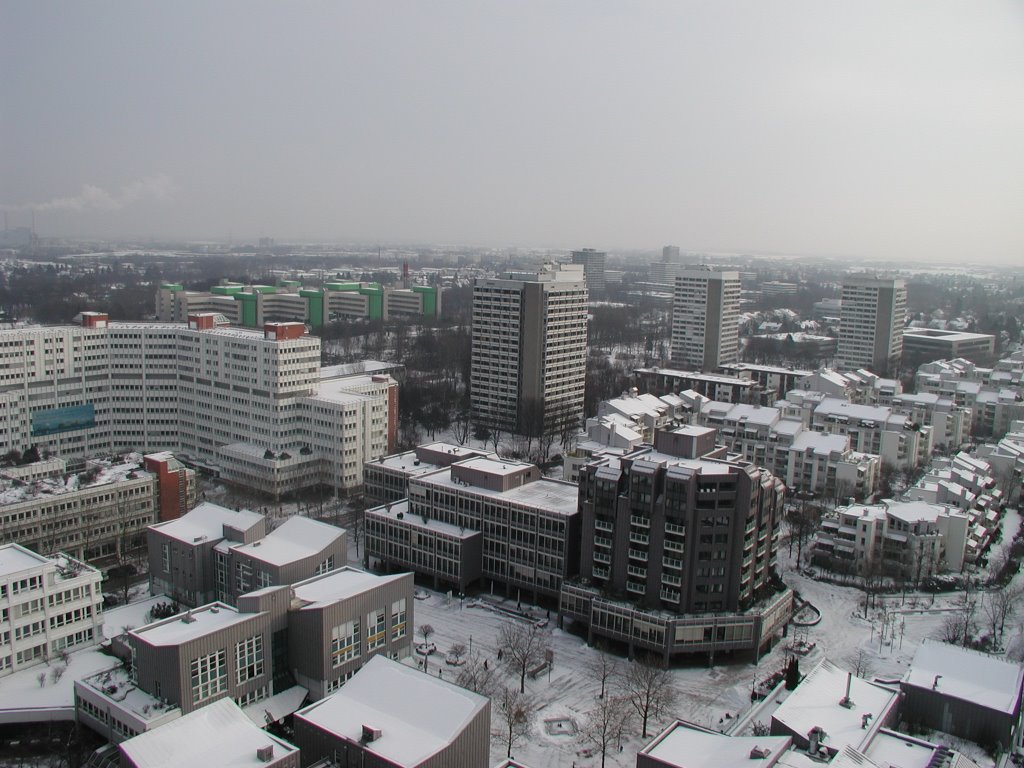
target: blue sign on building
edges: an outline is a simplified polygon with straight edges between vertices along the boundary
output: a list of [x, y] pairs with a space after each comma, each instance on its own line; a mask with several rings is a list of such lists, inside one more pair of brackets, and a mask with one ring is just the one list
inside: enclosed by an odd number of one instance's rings
[[95, 427], [95, 411], [93, 403], [88, 404], [43, 410], [34, 412], [31, 417], [31, 433], [33, 437], [42, 436]]

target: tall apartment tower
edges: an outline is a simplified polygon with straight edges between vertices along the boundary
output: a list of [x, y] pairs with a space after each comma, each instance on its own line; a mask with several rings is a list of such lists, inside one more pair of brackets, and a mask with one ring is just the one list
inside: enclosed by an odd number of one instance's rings
[[903, 332], [906, 320], [907, 291], [905, 280], [896, 278], [880, 278], [873, 275], [858, 274], [846, 276], [843, 283], [837, 358], [840, 368], [850, 370], [866, 368], [882, 376], [895, 375], [903, 347]]
[[740, 290], [740, 280], [738, 271], [717, 271], [705, 266], [681, 270], [676, 277], [672, 318], [671, 359], [674, 364], [689, 370], [713, 371], [721, 365], [738, 362], [738, 325]]
[[606, 287], [605, 273], [607, 253], [589, 248], [572, 252], [572, 264], [577, 265], [582, 265], [584, 269], [585, 280], [589, 294], [593, 297], [599, 297], [604, 295]]
[[587, 313], [588, 293], [582, 265], [562, 265], [560, 269], [549, 268], [537, 274], [507, 273], [494, 278], [478, 279], [474, 283], [471, 370], [471, 403], [473, 424], [505, 431], [536, 434], [542, 426], [546, 434], [567, 424], [576, 425], [582, 420], [587, 348]]

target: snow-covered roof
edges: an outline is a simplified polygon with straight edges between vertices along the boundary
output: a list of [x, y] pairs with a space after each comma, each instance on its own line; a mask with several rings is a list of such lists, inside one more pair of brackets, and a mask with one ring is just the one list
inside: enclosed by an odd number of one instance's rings
[[907, 523], [924, 522], [935, 522], [939, 517], [948, 515], [952, 512], [949, 507], [939, 504], [933, 504], [923, 501], [910, 501], [906, 502], [889, 502], [887, 511], [890, 516]]
[[[530, 482], [503, 492], [478, 486], [465, 486], [454, 481], [449, 468], [415, 480], [419, 484], [428, 484], [477, 495], [501, 499], [510, 503], [517, 503], [557, 514], [569, 515], [578, 513], [578, 486], [573, 483], [543, 478]], [[460, 462], [460, 466], [468, 466], [495, 474], [508, 474], [522, 470], [523, 464], [515, 462], [501, 462], [482, 458]], [[495, 471], [494, 464], [500, 472]]]
[[241, 613], [235, 608], [219, 602], [214, 602], [130, 631], [130, 633], [146, 643], [155, 646], [166, 646], [177, 645], [212, 633], [257, 617], [261, 613]]
[[401, 579], [406, 574], [398, 574], [387, 576], [379, 576], [349, 567], [345, 567], [299, 582], [293, 585], [295, 599], [304, 602], [303, 608], [317, 608], [358, 595], [372, 589]]
[[0, 578], [7, 577], [32, 568], [38, 568], [50, 562], [48, 558], [42, 556], [16, 543], [11, 543], [0, 546]]
[[720, 768], [744, 764], [751, 759], [752, 750], [766, 750], [764, 757], [758, 760], [757, 765], [766, 768], [775, 764], [781, 754], [792, 742], [791, 736], [753, 736], [749, 737], [731, 736], [711, 731], [693, 724], [675, 721], [640, 752], [669, 766], [680, 768]]
[[131, 453], [125, 460], [116, 462], [100, 461], [89, 462], [89, 471], [66, 476], [46, 477], [28, 481], [0, 479], [0, 506], [12, 504], [45, 496], [57, 496], [113, 483], [122, 483], [129, 480], [150, 479], [155, 476], [141, 467], [141, 455]]
[[1024, 666], [981, 653], [940, 642], [926, 639], [919, 647], [901, 685], [934, 690], [940, 694], [967, 701], [1005, 713], [1013, 713], [1021, 694], [1021, 689], [1024, 682]]
[[[485, 697], [378, 655], [372, 658], [336, 693], [299, 711], [296, 716], [324, 731], [362, 745], [365, 750], [399, 766], [417, 766], [453, 742], [481, 710], [490, 705]], [[364, 725], [379, 729], [382, 735], [370, 742], [362, 743], [362, 730]]]
[[[848, 745], [859, 748], [867, 742], [885, 720], [884, 716], [898, 699], [898, 692], [883, 687], [854, 676], [850, 677], [846, 671], [825, 660], [805, 678], [774, 713], [772, 718], [791, 732], [803, 738], [815, 727], [821, 727], [826, 735], [822, 744], [834, 751]], [[848, 707], [840, 703], [845, 698], [848, 679], [850, 686], [849, 698], [854, 703]], [[867, 729], [863, 724], [863, 716], [868, 714], [872, 716]]]
[[809, 448], [816, 454], [827, 455], [833, 452], [843, 453], [849, 448], [849, 438], [845, 435], [822, 433], [805, 430], [796, 435], [790, 447], [793, 451], [804, 451]]
[[285, 565], [320, 553], [338, 539], [346, 536], [346, 530], [326, 523], [294, 515], [262, 539], [255, 542], [234, 547], [234, 551], [260, 561], [277, 566]]
[[180, 518], [151, 526], [155, 530], [174, 539], [190, 544], [205, 540], [220, 539], [224, 537], [223, 528], [225, 524], [233, 528], [245, 531], [260, 522], [263, 516], [248, 510], [235, 511], [209, 502], [203, 502]]
[[269, 734], [254, 724], [231, 699], [221, 699], [151, 731], [143, 733], [122, 743], [120, 749], [136, 768], [171, 768], [207, 765], [225, 768], [240, 768], [244, 766], [265, 766], [266, 762], [257, 757], [257, 749], [272, 745], [274, 760], [297, 751], [294, 746]]

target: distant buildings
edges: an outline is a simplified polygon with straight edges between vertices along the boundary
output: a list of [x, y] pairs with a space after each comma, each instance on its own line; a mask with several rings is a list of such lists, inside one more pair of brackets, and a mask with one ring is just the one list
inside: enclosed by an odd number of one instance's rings
[[159, 287], [156, 297], [156, 317], [161, 322], [183, 322], [192, 314], [210, 312], [223, 314], [232, 324], [259, 329], [267, 322], [302, 322], [316, 329], [336, 320], [359, 318], [378, 321], [401, 316], [437, 317], [441, 314], [442, 288], [414, 284], [408, 287], [393, 287], [364, 282], [328, 282], [317, 288], [302, 288], [296, 281], [285, 281], [281, 286], [247, 285], [227, 282], [211, 287], [209, 291], [186, 291], [180, 283], [164, 283]]
[[591, 299], [602, 298], [606, 291], [606, 268], [607, 253], [590, 248], [585, 248], [571, 253], [572, 264], [583, 266], [588, 293]]
[[672, 315], [671, 358], [673, 364], [690, 369], [708, 372], [726, 364], [738, 362], [738, 330], [740, 287], [739, 273], [735, 271], [716, 271], [706, 267], [684, 269], [676, 278]]
[[915, 369], [918, 365], [938, 360], [947, 360], [957, 358], [964, 358], [980, 365], [990, 364], [994, 360], [995, 339], [993, 335], [960, 331], [940, 330], [929, 328], [905, 328], [903, 336], [903, 356], [904, 368]]
[[915, 376], [915, 387], [919, 393], [928, 393], [950, 398], [957, 406], [971, 410], [971, 435], [999, 439], [1009, 430], [1013, 422], [1024, 419], [1024, 350], [1018, 350], [995, 362], [992, 367], [982, 367], [963, 359], [940, 360], [920, 365]]
[[0, 642], [0, 677], [25, 668], [55, 659], [63, 652], [98, 643], [102, 638], [102, 577], [99, 571], [63, 554], [44, 558], [17, 543], [0, 546]]
[[111, 323], [103, 313], [81, 313], [82, 326], [28, 327], [0, 332], [0, 453], [33, 446], [71, 461], [132, 451], [174, 451], [178, 457], [203, 465], [224, 479], [276, 497], [320, 484], [343, 492], [361, 486], [363, 461], [388, 453], [397, 435], [397, 383], [387, 375], [333, 376], [320, 368], [320, 342], [299, 323], [266, 323], [261, 331], [231, 328], [216, 314], [191, 315], [188, 323]]
[[582, 266], [563, 264], [560, 270], [549, 269], [535, 274], [509, 273], [499, 277], [475, 280], [473, 298], [473, 331], [470, 391], [473, 423], [487, 429], [535, 435], [560, 434], [563, 429], [575, 430], [582, 420], [587, 348], [587, 310], [588, 294]]
[[843, 282], [837, 359], [841, 368], [853, 370], [865, 368], [884, 376], [895, 376], [903, 351], [903, 338], [906, 315], [907, 294], [905, 281], [897, 278], [880, 278], [870, 275], [855, 274], [847, 275]]

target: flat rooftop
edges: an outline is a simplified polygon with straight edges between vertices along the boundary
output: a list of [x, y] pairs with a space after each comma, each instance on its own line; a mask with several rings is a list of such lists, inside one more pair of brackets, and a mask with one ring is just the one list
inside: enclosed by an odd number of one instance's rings
[[1021, 689], [1024, 682], [1024, 666], [984, 654], [933, 640], [925, 640], [919, 647], [901, 684], [919, 688], [932, 689], [943, 695], [978, 704], [1003, 713], [1012, 713], [1021, 694]]
[[458, 539], [467, 539], [480, 534], [479, 530], [461, 527], [434, 519], [428, 519], [425, 523], [421, 516], [415, 513], [410, 513], [408, 498], [397, 501], [368, 510], [375, 515], [381, 515], [397, 521], [400, 520], [409, 525], [418, 528], [437, 532]]
[[380, 576], [349, 567], [345, 567], [293, 584], [294, 598], [306, 604], [301, 608], [316, 608], [355, 596], [401, 579], [405, 574], [398, 574], [387, 576]]
[[237, 609], [219, 602], [214, 602], [130, 631], [130, 633], [151, 646], [166, 646], [177, 645], [263, 615], [259, 613], [239, 613]]
[[449, 745], [488, 704], [487, 698], [379, 655], [372, 658], [336, 693], [299, 711], [296, 715], [324, 731], [357, 743], [361, 742], [363, 724], [380, 729], [381, 737], [364, 745], [365, 750], [399, 766], [417, 766]]
[[793, 742], [790, 736], [756, 736], [752, 737], [730, 736], [677, 720], [640, 752], [667, 765], [679, 768], [719, 768], [745, 764], [751, 760], [751, 753], [753, 749], [766, 750], [765, 757], [757, 761], [757, 765], [767, 768], [775, 764], [781, 754]]
[[231, 699], [221, 699], [164, 725], [123, 742], [120, 746], [121, 751], [138, 768], [176, 768], [186, 766], [218, 766], [222, 768], [236, 768], [266, 766], [267, 762], [257, 758], [257, 750], [268, 746], [272, 747], [274, 761], [298, 751], [293, 745], [269, 734], [254, 724]]
[[[465, 486], [452, 480], [450, 468], [418, 479], [417, 482], [446, 488], [458, 492], [465, 492], [541, 509], [556, 514], [570, 515], [578, 513], [578, 486], [573, 483], [543, 478], [504, 492], [492, 490], [476, 486]], [[496, 463], [499, 470], [506, 475], [522, 469], [522, 465], [515, 462], [495, 462], [489, 459], [474, 459], [460, 464], [465, 467], [470, 462], [485, 462]], [[486, 465], [475, 465], [474, 468], [490, 472], [494, 470]], [[504, 465], [505, 469], [499, 469]]]
[[11, 543], [0, 546], [0, 578], [12, 576], [28, 569], [37, 568], [47, 564], [50, 560], [16, 543]]

